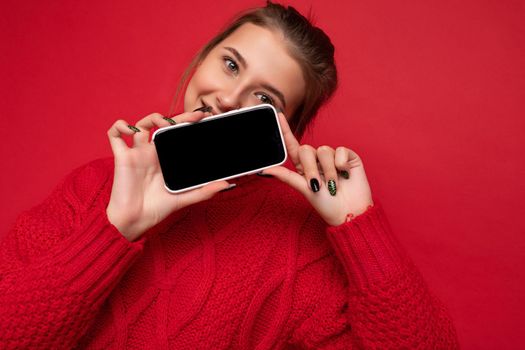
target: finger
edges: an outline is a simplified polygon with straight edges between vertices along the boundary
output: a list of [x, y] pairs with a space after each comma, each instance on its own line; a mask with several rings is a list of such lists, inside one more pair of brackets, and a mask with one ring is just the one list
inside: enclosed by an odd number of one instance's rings
[[[142, 132], [134, 134], [134, 141], [136, 145], [144, 144], [149, 142], [152, 129], [158, 127], [164, 127], [174, 125], [164, 118], [164, 116], [158, 113], [154, 113], [145, 117], [139, 121], [136, 125]], [[176, 124], [186, 122], [195, 122], [200, 120], [210, 114], [201, 111], [197, 111], [193, 112], [185, 113], [181, 114], [170, 119]]]
[[319, 171], [317, 163], [317, 153], [316, 149], [309, 145], [301, 145], [299, 149], [299, 159], [301, 164], [304, 171], [304, 175], [310, 188], [314, 193], [319, 191], [322, 185], [321, 177]]
[[358, 154], [352, 150], [345, 147], [339, 147], [336, 149], [335, 160], [335, 165], [338, 170], [344, 170], [349, 171], [353, 168], [362, 165], [362, 161]]
[[163, 127], [171, 125], [167, 120], [163, 119], [164, 118], [161, 114], [157, 113], [153, 113], [145, 117], [137, 122], [135, 126], [141, 130], [141, 132], [136, 132], [133, 138], [135, 146], [136, 145], [144, 144], [149, 142], [151, 132], [153, 128], [158, 127]]
[[286, 168], [282, 166], [276, 166], [264, 170], [263, 173], [265, 174], [272, 175], [287, 184], [294, 188], [307, 197], [311, 192], [306, 182], [305, 178], [297, 173]]
[[184, 193], [180, 194], [180, 202], [183, 207], [206, 200], [212, 197], [216, 194], [222, 190], [226, 189], [231, 185], [226, 181], [215, 181], [204, 186]]
[[322, 168], [329, 193], [333, 196], [335, 196], [337, 191], [337, 170], [335, 164], [335, 150], [328, 146], [322, 146], [317, 149], [317, 157]]
[[348, 171], [348, 177], [353, 179], [357, 181], [366, 180], [366, 175], [363, 164], [362, 160], [358, 154], [352, 150], [345, 147], [338, 147], [336, 151], [335, 160], [335, 164], [337, 169], [341, 171]]
[[183, 113], [173, 117], [170, 118], [175, 121], [177, 124], [187, 122], [195, 122], [199, 121], [204, 118], [210, 116], [212, 116], [211, 112], [204, 112], [200, 110], [195, 110], [197, 111]]
[[136, 133], [127, 126], [129, 125], [126, 121], [122, 120], [117, 120], [110, 128], [107, 133], [110, 143], [113, 152], [115, 156], [125, 151], [128, 147], [126, 143], [122, 137], [122, 135], [132, 135]]
[[293, 163], [296, 168], [300, 163], [299, 157], [298, 153], [300, 145], [290, 128], [288, 123], [283, 113], [278, 113], [279, 121], [288, 153]]

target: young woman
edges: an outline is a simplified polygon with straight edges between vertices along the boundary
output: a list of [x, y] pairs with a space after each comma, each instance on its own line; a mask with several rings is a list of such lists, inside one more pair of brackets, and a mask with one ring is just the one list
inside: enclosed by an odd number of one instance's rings
[[[265, 7], [245, 13], [202, 49], [188, 70], [189, 81], [184, 96], [184, 113], [168, 118], [156, 113], [147, 116], [132, 126], [120, 119], [107, 131], [115, 157], [92, 162], [69, 175], [43, 204], [23, 214], [0, 246], [0, 343], [2, 348], [80, 348], [173, 349], [390, 348], [456, 349], [456, 334], [444, 307], [429, 291], [417, 271], [393, 237], [380, 205], [373, 201], [361, 158], [349, 148], [314, 147], [299, 144], [298, 139], [321, 105], [331, 96], [337, 84], [332, 45], [328, 37], [293, 9], [270, 3]], [[278, 109], [287, 149], [295, 168], [275, 167], [264, 171], [264, 176], [248, 176], [233, 180], [237, 188], [223, 180], [195, 190], [176, 195], [166, 192], [151, 137], [152, 129], [260, 103], [271, 103]], [[133, 137], [131, 148], [122, 138], [128, 136]]]

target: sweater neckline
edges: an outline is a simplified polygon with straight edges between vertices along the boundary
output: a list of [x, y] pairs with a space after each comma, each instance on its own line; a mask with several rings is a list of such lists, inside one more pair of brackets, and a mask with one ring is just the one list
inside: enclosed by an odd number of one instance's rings
[[[191, 221], [197, 223], [197, 231], [204, 232], [209, 236], [213, 236], [215, 243], [219, 243], [229, 235], [234, 230], [238, 227], [242, 227], [255, 213], [259, 212], [265, 201], [264, 189], [268, 187], [264, 178], [253, 174], [254, 178], [243, 179], [245, 178], [233, 179], [236, 180], [241, 180], [239, 187], [219, 194], [210, 200], [205, 202], [194, 211], [192, 211], [192, 215], [195, 215], [195, 220]], [[251, 195], [250, 202], [256, 203], [253, 205], [248, 205], [238, 212], [235, 218], [219, 229], [214, 231], [209, 228], [205, 219], [206, 213], [212, 201], [222, 202], [226, 206], [228, 201], [240, 199]]]

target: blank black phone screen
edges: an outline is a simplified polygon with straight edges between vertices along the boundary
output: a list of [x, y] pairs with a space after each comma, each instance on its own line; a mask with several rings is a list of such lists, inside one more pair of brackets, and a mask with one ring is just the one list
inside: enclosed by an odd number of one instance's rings
[[209, 120], [202, 121], [158, 132], [155, 137], [154, 141], [165, 183], [170, 190], [175, 191], [198, 185], [215, 180], [255, 170], [279, 163], [285, 160], [286, 154], [284, 148], [275, 113], [271, 107], [263, 107]]

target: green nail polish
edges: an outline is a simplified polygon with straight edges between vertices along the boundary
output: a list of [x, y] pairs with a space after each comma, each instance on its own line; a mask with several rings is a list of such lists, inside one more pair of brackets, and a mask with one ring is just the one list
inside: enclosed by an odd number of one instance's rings
[[129, 127], [132, 131], [136, 132], [140, 132], [141, 130], [134, 126], [130, 125], [128, 125], [128, 129]]
[[336, 184], [334, 180], [329, 180], [328, 183], [328, 187], [329, 191], [332, 196], [335, 196], [337, 191], [336, 188]]
[[349, 175], [348, 171], [344, 170], [340, 172], [341, 176], [345, 178], [345, 179], [349, 179]]
[[163, 117], [163, 119], [169, 122], [170, 124], [174, 125], [177, 123], [172, 119], [167, 117]]

